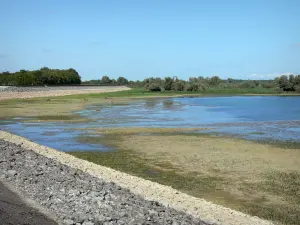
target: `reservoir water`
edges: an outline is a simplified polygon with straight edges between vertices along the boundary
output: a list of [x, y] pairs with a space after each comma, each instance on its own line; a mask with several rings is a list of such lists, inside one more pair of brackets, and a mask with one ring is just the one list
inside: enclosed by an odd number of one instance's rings
[[210, 97], [143, 99], [124, 104], [116, 105], [97, 105], [89, 106], [80, 111], [72, 112], [91, 119], [91, 122], [73, 123], [63, 122], [36, 122], [32, 123], [24, 122], [26, 118], [13, 118], [10, 120], [2, 121], [1, 129], [23, 136], [38, 143], [59, 149], [63, 151], [91, 151], [98, 150], [105, 151], [110, 150], [104, 146], [79, 143], [75, 140], [78, 135], [86, 134], [85, 130], [74, 130], [74, 128], [109, 127], [204, 127], [212, 129], [204, 132], [234, 136], [250, 139], [261, 139], [291, 141], [300, 141], [300, 96], [290, 97], [266, 96], [235, 96], [231, 97]]

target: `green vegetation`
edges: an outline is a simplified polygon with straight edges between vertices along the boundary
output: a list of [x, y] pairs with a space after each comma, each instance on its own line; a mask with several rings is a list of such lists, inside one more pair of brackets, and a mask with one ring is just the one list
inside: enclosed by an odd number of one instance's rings
[[81, 83], [81, 78], [75, 69], [71, 69], [64, 70], [54, 69], [50, 69], [45, 67], [38, 70], [31, 71], [21, 70], [18, 72], [12, 73], [6, 72], [0, 73], [0, 85], [9, 86], [19, 86], [40, 85], [72, 85]]
[[[147, 179], [156, 182], [166, 185], [171, 186], [178, 190], [182, 190], [187, 193], [197, 197], [203, 198], [213, 192], [218, 187], [216, 187], [219, 182], [225, 182], [221, 177], [213, 177], [202, 175], [196, 174], [191, 172], [187, 174], [181, 174], [176, 172], [176, 168], [171, 164], [167, 162], [157, 162], [151, 161], [151, 163], [138, 155], [132, 151], [114, 151], [112, 152], [70, 152], [68, 153], [77, 157], [94, 163], [112, 168], [129, 174]], [[222, 198], [228, 194], [223, 193]]]
[[[118, 85], [129, 85], [130, 83], [126, 78], [121, 76], [117, 80], [113, 79], [111, 79], [107, 76], [103, 76], [101, 79], [97, 80], [91, 80], [82, 82], [83, 85], [106, 85], [104, 86], [111, 85], [111, 86]], [[132, 84], [135, 82], [131, 81], [131, 85]]]
[[146, 91], [153, 92], [192, 92], [222, 94], [242, 94], [246, 93], [257, 94], [276, 94], [286, 92], [296, 92], [300, 93], [300, 75], [296, 75], [291, 74], [288, 76], [284, 75], [276, 78], [273, 80], [248, 80], [234, 79], [230, 78], [223, 80], [217, 76], [207, 77], [191, 77], [187, 80], [178, 79], [177, 77], [155, 78], [153, 77], [145, 79], [142, 81], [137, 80], [135, 81], [129, 80], [122, 76], [116, 79], [112, 79], [108, 76], [104, 76], [97, 80], [91, 80], [82, 82], [80, 77], [76, 70], [72, 69], [65, 70], [51, 69], [46, 67], [33, 71], [20, 70], [19, 72], [13, 73], [6, 72], [0, 73], [0, 85], [16, 86], [29, 85], [70, 85], [74, 84], [91, 85], [107, 85], [111, 86], [124, 85], [134, 88], [142, 88]]
[[277, 82], [278, 87], [284, 91], [295, 91], [300, 92], [300, 75], [295, 76], [293, 75], [289, 75], [289, 77], [287, 76], [282, 76], [275, 79], [276, 84]]
[[284, 75], [273, 80], [241, 80], [229, 78], [227, 80], [223, 80], [217, 76], [210, 77], [191, 77], [188, 81], [179, 79], [177, 77], [155, 78], [153, 77], [145, 79], [142, 81], [130, 81], [123, 77], [119, 77], [117, 80], [111, 79], [107, 76], [103, 76], [100, 80], [91, 80], [82, 83], [85, 84], [108, 85], [125, 85], [136, 88], [143, 88], [147, 91], [154, 92], [189, 92], [212, 93], [226, 93], [230, 94], [239, 93], [273, 94], [287, 92], [300, 92], [300, 75], [295, 76], [293, 75], [288, 76]]
[[[169, 186], [193, 196], [198, 197], [253, 215], [276, 222], [278, 224], [297, 225], [300, 219], [300, 168], [298, 163], [293, 161], [299, 154], [299, 149], [282, 149], [276, 146], [229, 138], [208, 136], [210, 135], [200, 136], [194, 133], [177, 133], [163, 129], [153, 132], [145, 130], [150, 128], [105, 128], [97, 130], [99, 135], [87, 136], [83, 135], [78, 137], [79, 141], [85, 143], [100, 143], [111, 147], [115, 151], [107, 152], [70, 152], [74, 156], [136, 176], [140, 177]], [[269, 156], [272, 151], [272, 157]]]

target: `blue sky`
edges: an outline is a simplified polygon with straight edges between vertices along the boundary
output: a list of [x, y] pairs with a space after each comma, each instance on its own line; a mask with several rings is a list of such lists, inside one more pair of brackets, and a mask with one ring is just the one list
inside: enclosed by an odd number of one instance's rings
[[185, 79], [192, 76], [210, 76], [217, 75], [223, 78], [231, 77], [236, 78], [271, 78], [280, 74], [291, 72], [300, 74], [300, 0], [254, 0], [250, 1], [230, 0], [194, 0], [179, 1], [157, 0], [127, 0], [112, 1], [90, 0], [85, 1], [75, 0], [0, 0], [0, 71], [16, 71], [22, 69], [36, 69], [46, 66], [52, 68], [75, 68], [81, 75], [83, 80], [92, 79], [97, 79], [104, 75], [116, 78], [121, 75], [134, 80], [153, 76], [157, 77], [176, 76]]

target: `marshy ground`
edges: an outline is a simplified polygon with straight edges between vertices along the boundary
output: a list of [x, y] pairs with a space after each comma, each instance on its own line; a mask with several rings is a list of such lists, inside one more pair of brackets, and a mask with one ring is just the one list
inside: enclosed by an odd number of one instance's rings
[[285, 148], [277, 147], [275, 143], [269, 144], [256, 143], [252, 141], [222, 137], [211, 136], [204, 134], [184, 133], [194, 130], [190, 129], [179, 130], [134, 128], [125, 129], [110, 128], [97, 130], [92, 129], [93, 136], [79, 136], [79, 141], [87, 143], [101, 143], [112, 147], [116, 151], [103, 153], [95, 152], [71, 152], [72, 155], [154, 181], [171, 186], [189, 194], [251, 214], [285, 224], [297, 224], [300, 220], [300, 148], [296, 145], [292, 148]]
[[[127, 128], [108, 127], [104, 128], [78, 128], [86, 132], [76, 137], [76, 141], [85, 144], [101, 144], [109, 147], [113, 151], [105, 152], [69, 152], [74, 156], [154, 181], [170, 186], [194, 196], [203, 198], [222, 205], [283, 224], [299, 224], [300, 218], [300, 148], [299, 143], [295, 142], [255, 140], [247, 140], [225, 136], [219, 136], [200, 132], [213, 129], [204, 127], [169, 128], [133, 127]], [[102, 110], [101, 105], [127, 104], [141, 97], [165, 97], [160, 94], [144, 94], [128, 91], [112, 93], [64, 96], [63, 97], [0, 101], [0, 118], [4, 120], [14, 117], [20, 117], [22, 121], [37, 123], [49, 122], [57, 122], [79, 124], [93, 123], [95, 118], [87, 118], [72, 112], [84, 109], [89, 106], [100, 105], [99, 110]], [[252, 131], [256, 135], [265, 135], [260, 131]]]

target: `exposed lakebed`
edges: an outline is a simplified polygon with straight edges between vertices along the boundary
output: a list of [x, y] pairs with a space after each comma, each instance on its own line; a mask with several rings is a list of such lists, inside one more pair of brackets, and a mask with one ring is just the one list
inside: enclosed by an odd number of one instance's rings
[[74, 115], [89, 119], [82, 122], [63, 121], [29, 121], [33, 118], [14, 118], [1, 121], [1, 129], [23, 136], [38, 143], [64, 151], [107, 151], [111, 149], [101, 145], [84, 143], [78, 141], [77, 137], [81, 135], [90, 135], [86, 129], [91, 128], [120, 127], [158, 127], [181, 128], [211, 128], [211, 130], [202, 130], [196, 132], [203, 132], [221, 135], [230, 135], [248, 139], [290, 141], [294, 141], [298, 142], [300, 137], [300, 96], [289, 97], [267, 96], [235, 96], [231, 97], [210, 97], [142, 99], [137, 100], [129, 103], [104, 105], [102, 104], [89, 106], [82, 110], [73, 112]]

